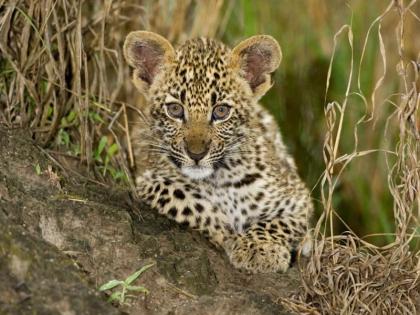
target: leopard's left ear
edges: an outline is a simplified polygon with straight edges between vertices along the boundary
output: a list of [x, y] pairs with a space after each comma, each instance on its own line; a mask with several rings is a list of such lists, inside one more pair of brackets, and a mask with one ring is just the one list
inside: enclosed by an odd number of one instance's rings
[[230, 64], [234, 69], [238, 69], [239, 73], [248, 83], [253, 93], [254, 97], [258, 99], [264, 95], [272, 86], [271, 78], [270, 74], [276, 70], [281, 63], [282, 55], [281, 49], [277, 41], [273, 37], [266, 35], [258, 35], [249, 38], [241, 42], [232, 50]]

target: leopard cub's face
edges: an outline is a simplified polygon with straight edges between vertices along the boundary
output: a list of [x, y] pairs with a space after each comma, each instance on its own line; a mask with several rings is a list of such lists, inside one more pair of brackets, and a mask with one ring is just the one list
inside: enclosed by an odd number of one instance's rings
[[188, 41], [176, 50], [164, 39], [157, 34], [146, 32], [133, 32], [128, 36], [124, 47], [125, 55], [129, 63], [134, 67], [133, 80], [138, 89], [146, 96], [150, 119], [150, 136], [147, 140], [151, 150], [162, 153], [184, 174], [194, 179], [202, 179], [212, 175], [217, 169], [224, 165], [225, 159], [241, 151], [241, 143], [247, 140], [247, 135], [252, 135], [252, 128], [256, 120], [255, 102], [266, 92], [271, 85], [269, 74], [277, 68], [281, 57], [280, 47], [271, 37], [265, 36], [254, 37], [240, 44], [232, 51], [221, 43], [206, 39], [197, 39]]
[[236, 148], [245, 127], [250, 117], [252, 98], [246, 86], [237, 81], [233, 72], [228, 65], [229, 50], [224, 46], [218, 43], [202, 39], [197, 39], [186, 43], [176, 51], [176, 56], [172, 63], [168, 65], [163, 75], [157, 78], [151, 87], [151, 94], [150, 101], [154, 132], [159, 146], [175, 166], [179, 167], [182, 173], [195, 179], [200, 179], [210, 176], [216, 169], [222, 165], [225, 158]]

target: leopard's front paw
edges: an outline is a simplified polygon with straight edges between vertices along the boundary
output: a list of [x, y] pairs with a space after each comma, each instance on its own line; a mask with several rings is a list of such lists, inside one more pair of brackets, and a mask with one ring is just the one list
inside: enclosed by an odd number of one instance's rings
[[244, 236], [237, 236], [236, 238], [231, 240], [226, 248], [226, 251], [232, 264], [239, 269], [243, 269], [255, 273], [259, 272], [263, 273], [274, 272], [285, 272], [289, 268], [291, 257], [289, 249], [281, 244], [268, 240], [254, 239]]

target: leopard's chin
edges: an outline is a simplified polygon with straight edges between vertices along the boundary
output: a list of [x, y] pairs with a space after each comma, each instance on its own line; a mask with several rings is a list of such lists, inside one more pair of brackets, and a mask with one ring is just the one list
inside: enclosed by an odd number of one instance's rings
[[195, 180], [199, 180], [207, 178], [213, 174], [214, 170], [212, 167], [204, 166], [185, 166], [181, 168], [181, 172], [185, 175]]

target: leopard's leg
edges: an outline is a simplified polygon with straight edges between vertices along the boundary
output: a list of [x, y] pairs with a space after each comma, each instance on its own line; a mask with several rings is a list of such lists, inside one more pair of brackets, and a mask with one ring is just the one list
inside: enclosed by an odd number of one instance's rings
[[194, 186], [182, 181], [167, 178], [162, 180], [156, 179], [154, 181], [146, 180], [137, 180], [137, 189], [140, 200], [143, 200], [153, 208], [158, 210], [159, 213], [164, 215], [180, 224], [199, 231], [209, 238], [210, 241], [217, 246], [222, 246], [227, 238], [232, 233], [228, 226], [225, 224], [224, 215], [219, 208], [215, 207], [206, 197], [200, 187]]
[[225, 249], [233, 265], [237, 268], [253, 272], [285, 272], [289, 268], [291, 261], [291, 251], [298, 248], [308, 232], [308, 215], [311, 211], [310, 204], [302, 203], [307, 208], [295, 209], [297, 211], [284, 217], [284, 213], [274, 217], [268, 218], [252, 223], [243, 233], [234, 235], [226, 244]]

